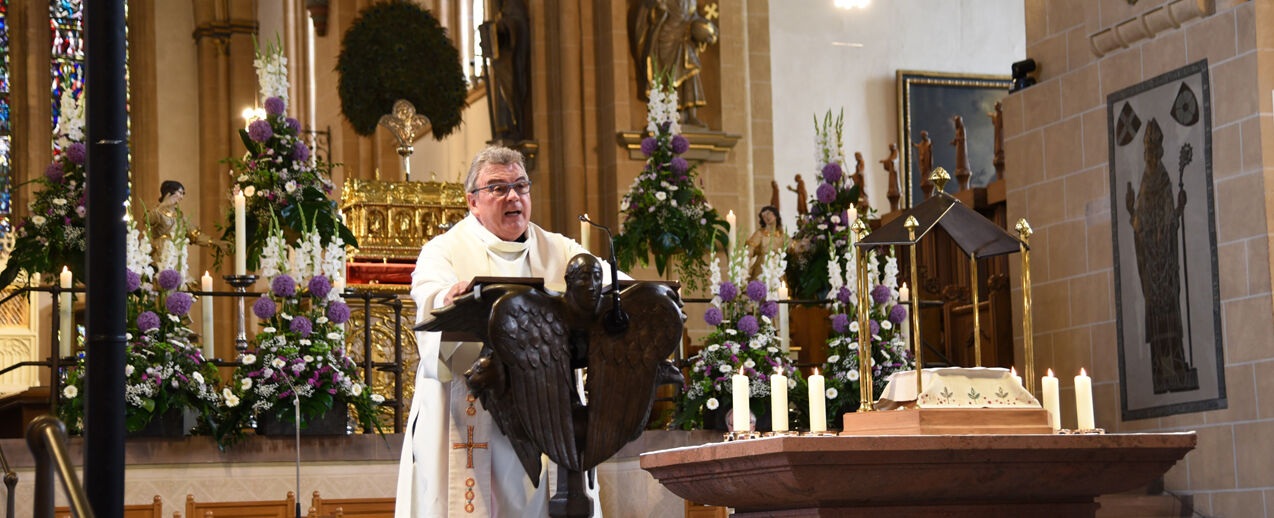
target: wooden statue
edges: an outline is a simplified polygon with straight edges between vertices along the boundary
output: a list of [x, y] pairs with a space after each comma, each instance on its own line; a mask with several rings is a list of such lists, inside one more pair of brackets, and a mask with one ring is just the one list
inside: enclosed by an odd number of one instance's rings
[[1002, 180], [1005, 167], [1005, 160], [1003, 123], [1002, 102], [996, 102], [995, 107], [995, 111], [987, 114], [991, 119], [994, 129], [995, 138], [993, 164], [996, 172], [996, 180]]
[[855, 168], [855, 172], [852, 176], [855, 185], [859, 187], [859, 197], [857, 205], [859, 212], [865, 214], [865, 209], [869, 204], [868, 196], [866, 190], [864, 175], [865, 165], [861, 152], [855, 152], [855, 157], [856, 163]]
[[887, 195], [890, 205], [890, 212], [897, 211], [899, 208], [900, 191], [898, 185], [898, 176], [894, 160], [898, 154], [895, 143], [890, 143], [889, 147], [890, 153], [889, 158], [882, 161], [888, 174], [888, 188]]
[[[916, 162], [919, 169], [918, 176], [921, 180], [921, 189], [926, 199], [932, 195], [933, 186], [928, 178], [933, 168], [932, 147], [932, 142], [929, 137], [927, 131], [923, 130], [920, 133], [921, 141], [911, 143], [912, 146], [916, 148]], [[912, 202], [917, 204], [918, 200]]]
[[635, 65], [639, 98], [646, 101], [651, 81], [661, 74], [670, 74], [671, 83], [676, 88], [682, 124], [690, 126], [705, 126], [696, 117], [696, 108], [707, 105], [702, 78], [702, 64], [699, 56], [707, 46], [718, 41], [718, 29], [716, 24], [699, 13], [697, 0], [643, 0], [632, 3], [629, 13], [629, 43]]
[[953, 121], [955, 128], [955, 137], [951, 143], [956, 149], [956, 166], [955, 177], [959, 183], [960, 189], [965, 190], [970, 189], [971, 171], [968, 159], [966, 132], [964, 124], [961, 116], [957, 115], [953, 117]]
[[788, 238], [783, 229], [780, 212], [776, 206], [764, 206], [758, 214], [758, 229], [744, 242], [752, 259], [748, 276], [749, 280], [754, 280], [760, 277], [766, 256], [770, 251], [781, 250], [786, 247]]
[[797, 211], [799, 215], [806, 215], [808, 211], [807, 203], [808, 201], [808, 196], [804, 180], [800, 174], [795, 175], [796, 187], [787, 187], [789, 191], [796, 193], [797, 199]]
[[780, 190], [778, 184], [776, 180], [771, 180], [771, 197], [769, 205], [770, 207], [774, 207], [777, 210], [780, 206]]
[[514, 144], [532, 137], [530, 84], [531, 80], [531, 46], [529, 10], [526, 0], [495, 0], [493, 12], [489, 12], [490, 19], [479, 26], [480, 42], [484, 56], [488, 56], [490, 64], [487, 78], [488, 98], [493, 139]]

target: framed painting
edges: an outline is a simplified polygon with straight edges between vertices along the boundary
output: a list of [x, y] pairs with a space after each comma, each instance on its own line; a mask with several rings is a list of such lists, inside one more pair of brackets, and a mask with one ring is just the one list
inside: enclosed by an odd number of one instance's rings
[[[995, 105], [1007, 95], [1012, 83], [1010, 76], [981, 75], [898, 70], [897, 75], [897, 91], [899, 122], [900, 172], [900, 190], [903, 194], [902, 207], [910, 207], [923, 200], [922, 182], [933, 170], [922, 171], [922, 161], [918, 154], [926, 146], [931, 154], [933, 168], [942, 167], [955, 177], [957, 152], [953, 142], [957, 136], [953, 119], [960, 115], [965, 129], [967, 152], [971, 175], [970, 186], [983, 188], [997, 177], [994, 166], [996, 136], [992, 117], [996, 114]], [[958, 182], [952, 181], [946, 185], [946, 192], [954, 193], [960, 189]]]
[[1212, 169], [1210, 86], [1206, 59], [1110, 94], [1107, 103], [1111, 217], [1122, 419], [1131, 420], [1227, 408]]

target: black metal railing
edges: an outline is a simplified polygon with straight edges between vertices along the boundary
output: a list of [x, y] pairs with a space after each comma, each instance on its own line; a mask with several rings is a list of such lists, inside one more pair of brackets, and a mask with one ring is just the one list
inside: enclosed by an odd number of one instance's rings
[[27, 429], [26, 439], [35, 461], [34, 518], [53, 518], [55, 510], [55, 476], [61, 479], [63, 487], [73, 513], [78, 518], [93, 518], [94, 514], [83, 488], [76, 474], [68, 452], [66, 428], [62, 422], [49, 414], [35, 418]]
[[3, 480], [7, 490], [6, 507], [6, 518], [14, 518], [15, 510], [15, 497], [16, 499], [15, 489], [18, 482], [18, 475], [10, 467], [4, 454], [2, 446], [0, 449], [0, 471], [3, 471]]

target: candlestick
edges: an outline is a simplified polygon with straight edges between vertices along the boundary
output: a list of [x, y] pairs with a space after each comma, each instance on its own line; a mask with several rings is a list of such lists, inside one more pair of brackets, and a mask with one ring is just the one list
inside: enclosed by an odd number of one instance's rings
[[[911, 337], [913, 349], [916, 384], [916, 392], [917, 402], [923, 391], [923, 355], [922, 338], [920, 328], [920, 293], [918, 292], [916, 301], [910, 305], [908, 315], [911, 322]], [[903, 223], [908, 232], [910, 244], [909, 260], [910, 264], [910, 280], [919, 287], [918, 266], [918, 241], [915, 232], [919, 224], [914, 216], [909, 216]], [[910, 292], [906, 300], [910, 301]]]
[[248, 342], [246, 335], [245, 321], [244, 300], [247, 288], [256, 282], [258, 275], [229, 275], [222, 277], [237, 291], [237, 326], [236, 341], [236, 351], [241, 354], [247, 350]]
[[[59, 356], [64, 357], [70, 356], [73, 348], [72, 343], [74, 325], [72, 309], [72, 295], [70, 291], [61, 291], [59, 298], [59, 314], [60, 318], [59, 341]], [[63, 290], [70, 290], [72, 286], [72, 274], [65, 265], [60, 275], [59, 287]]]
[[785, 354], [790, 350], [789, 305], [783, 302], [790, 300], [790, 294], [785, 281], [781, 281], [778, 297], [780, 302], [779, 305], [779, 325], [778, 329], [781, 349]]
[[[872, 355], [869, 308], [870, 304], [868, 269], [868, 251], [861, 247], [855, 247], [857, 270], [858, 296], [857, 307], [858, 333], [860, 405], [857, 412], [870, 412], [875, 410], [872, 363]], [[859, 241], [863, 240], [868, 234], [868, 228], [864, 221], [860, 219], [855, 220], [851, 228], [857, 235]]]
[[730, 210], [726, 216], [726, 220], [729, 226], [728, 235], [728, 242], [729, 248], [728, 252], [733, 252], [737, 239], [737, 221], [733, 210]]
[[973, 315], [975, 367], [982, 367], [980, 320], [978, 279], [977, 262], [976, 254], [972, 253], [969, 255], [970, 261], [970, 268], [971, 282], [970, 287], [972, 302], [972, 317]]
[[737, 432], [746, 432], [750, 431], [750, 416], [749, 399], [750, 393], [749, 378], [745, 375], [739, 373], [732, 376], [732, 406], [733, 408], [732, 431]]
[[1048, 369], [1046, 376], [1042, 378], [1041, 385], [1043, 396], [1043, 402], [1044, 408], [1048, 411], [1050, 423], [1055, 432], [1060, 429], [1060, 414], [1059, 391], [1058, 380], [1053, 374], [1052, 370]]
[[1026, 219], [1022, 217], [1015, 226], [1020, 238], [1021, 265], [1023, 293], [1023, 331], [1024, 353], [1024, 375], [1027, 383], [1026, 390], [1034, 395], [1034, 373], [1032, 307], [1029, 249], [1029, 239], [1033, 233], [1032, 229]]
[[245, 231], [246, 226], [245, 207], [245, 199], [242, 192], [235, 192], [233, 200], [234, 210], [235, 240], [235, 276], [246, 276], [246, 254], [247, 256]]
[[1010, 372], [1011, 376], [1019, 386], [1023, 386], [1023, 381], [1022, 376], [1018, 375], [1014, 367], [1011, 366], [1011, 370]]
[[815, 369], [814, 374], [811, 375], [808, 381], [808, 392], [810, 423], [810, 431], [814, 433], [826, 431], [827, 427], [826, 418], [826, 402], [824, 377]]
[[591, 232], [590, 234], [591, 227], [587, 221], [589, 218], [587, 212], [584, 215], [584, 220], [580, 220], [580, 228], [581, 246], [586, 250], [590, 250], [591, 238]]
[[788, 431], [788, 378], [780, 372], [777, 368], [775, 372], [770, 378], [771, 404], [771, 413], [772, 431], [777, 432]]
[[[202, 320], [203, 325], [202, 348], [202, 352], [205, 359], [212, 359], [215, 353], [213, 336], [214, 326], [213, 299], [211, 295], [204, 294], [201, 298]], [[213, 280], [208, 271], [206, 271], [201, 278], [201, 290], [207, 293], [213, 291]]]
[[899, 290], [898, 300], [902, 303], [910, 302], [910, 291], [905, 281]]
[[1077, 430], [1092, 430], [1096, 428], [1094, 421], [1094, 414], [1092, 394], [1092, 382], [1090, 377], [1086, 375], [1085, 369], [1081, 368], [1080, 374], [1075, 377], [1075, 391], [1077, 414]]

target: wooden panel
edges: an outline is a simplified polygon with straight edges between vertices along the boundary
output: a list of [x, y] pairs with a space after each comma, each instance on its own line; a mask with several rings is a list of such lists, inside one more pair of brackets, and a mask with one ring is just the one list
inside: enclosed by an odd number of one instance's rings
[[340, 515], [346, 517], [369, 518], [390, 518], [394, 516], [396, 498], [358, 498], [336, 499], [323, 499], [317, 490], [313, 492], [311, 507], [319, 516], [323, 517]]
[[197, 503], [192, 495], [187, 494], [186, 509], [186, 518], [293, 518], [295, 513], [296, 499], [294, 493], [289, 491], [285, 500], [277, 501], [214, 502]]
[[904, 410], [852, 413], [843, 416], [844, 430], [840, 435], [953, 435], [976, 434], [1051, 434], [1047, 411], [1039, 408], [913, 408]]
[[[149, 504], [124, 505], [123, 518], [162, 518], [162, 498], [157, 494], [153, 499], [153, 503]], [[68, 507], [56, 507], [54, 517], [57, 518], [71, 518], [72, 515]]]
[[726, 518], [728, 515], [728, 509], [725, 507], [701, 505], [686, 500], [685, 505], [685, 518]]

